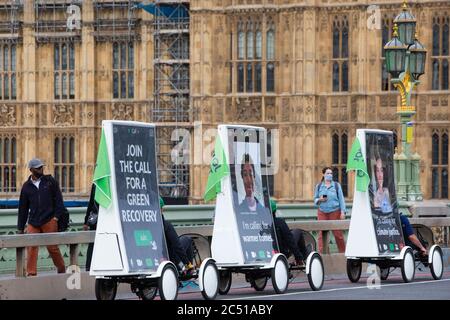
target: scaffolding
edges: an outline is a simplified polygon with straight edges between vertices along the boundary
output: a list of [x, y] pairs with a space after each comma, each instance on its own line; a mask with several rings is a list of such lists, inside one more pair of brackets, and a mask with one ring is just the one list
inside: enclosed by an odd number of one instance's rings
[[8, 0], [0, 2], [0, 43], [17, 43], [21, 41], [21, 38], [19, 32], [22, 24], [20, 14], [23, 14], [23, 0]]
[[175, 0], [156, 0], [148, 4], [139, 6], [154, 16], [153, 22], [154, 48], [154, 86], [152, 116], [153, 121], [159, 124], [157, 128], [158, 167], [159, 173], [160, 192], [163, 197], [172, 198], [174, 203], [186, 203], [189, 195], [189, 164], [175, 162], [176, 154], [180, 152], [174, 148], [181, 143], [182, 137], [177, 136], [177, 129], [183, 128], [188, 129], [191, 122], [190, 101], [190, 85], [189, 30], [190, 26], [189, 1]]
[[83, 0], [34, 0], [35, 16], [35, 37], [37, 43], [72, 42], [81, 42], [81, 16], [79, 21], [80, 25], [80, 28], [70, 28], [68, 24], [68, 15], [67, 10], [69, 6], [74, 5], [78, 6], [81, 10]]
[[95, 40], [99, 42], [129, 41], [139, 41], [140, 39], [138, 29], [140, 20], [136, 16], [136, 8], [140, 1], [126, 0], [98, 0], [93, 2], [95, 10], [94, 35]]

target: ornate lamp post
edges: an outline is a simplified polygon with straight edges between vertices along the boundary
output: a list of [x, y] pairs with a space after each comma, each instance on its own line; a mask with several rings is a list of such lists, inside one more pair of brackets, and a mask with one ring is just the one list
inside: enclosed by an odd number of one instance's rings
[[412, 141], [413, 129], [411, 118], [416, 113], [415, 106], [411, 106], [411, 97], [414, 87], [420, 83], [419, 78], [424, 72], [425, 66], [426, 50], [422, 44], [417, 40], [416, 25], [416, 19], [409, 11], [405, 0], [404, 0], [402, 12], [394, 19], [394, 26], [393, 37], [385, 46], [387, 71], [393, 76], [391, 81], [396, 89], [400, 92], [401, 98], [401, 104], [397, 109], [397, 113], [400, 117], [402, 131], [401, 138], [401, 152], [395, 154], [395, 158], [397, 177], [397, 190], [399, 199], [410, 201], [420, 201], [424, 199], [421, 192], [419, 177], [419, 169], [420, 157], [417, 153], [411, 154], [410, 145]]

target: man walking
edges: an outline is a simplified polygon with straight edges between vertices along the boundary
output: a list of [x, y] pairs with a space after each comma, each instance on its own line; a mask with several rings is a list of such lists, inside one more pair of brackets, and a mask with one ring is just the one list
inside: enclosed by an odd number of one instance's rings
[[[58, 220], [64, 212], [64, 205], [61, 191], [57, 182], [51, 175], [43, 175], [43, 168], [44, 164], [40, 159], [34, 158], [28, 164], [31, 174], [27, 181], [22, 186], [19, 202], [18, 225], [18, 233], [20, 234], [24, 232], [25, 225], [27, 224], [26, 233], [49, 233], [58, 231]], [[27, 247], [27, 276], [36, 276], [37, 272], [37, 263], [39, 247]], [[47, 249], [56, 267], [58, 273], [65, 273], [65, 266], [63, 258], [57, 245], [48, 245]]]

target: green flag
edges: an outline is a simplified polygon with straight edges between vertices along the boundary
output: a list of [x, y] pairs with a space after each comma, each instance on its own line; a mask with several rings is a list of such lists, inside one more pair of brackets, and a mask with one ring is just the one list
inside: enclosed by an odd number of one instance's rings
[[356, 190], [359, 191], [366, 192], [370, 181], [367, 171], [367, 167], [361, 148], [360, 142], [358, 138], [356, 138], [352, 146], [348, 160], [347, 165], [347, 171], [354, 170], [356, 171]]
[[221, 141], [220, 136], [217, 136], [216, 139], [214, 152], [213, 157], [211, 161], [210, 170], [208, 178], [206, 190], [204, 196], [204, 201], [209, 201], [215, 199], [217, 194], [221, 192], [221, 182], [222, 178], [230, 174], [230, 171], [228, 163], [226, 160], [226, 156]]
[[95, 199], [102, 207], [107, 208], [111, 205], [111, 196], [110, 179], [111, 173], [109, 160], [107, 147], [106, 142], [106, 138], [103, 129], [102, 130], [101, 138], [98, 151], [97, 158], [96, 166], [94, 174], [93, 182], [96, 186]]

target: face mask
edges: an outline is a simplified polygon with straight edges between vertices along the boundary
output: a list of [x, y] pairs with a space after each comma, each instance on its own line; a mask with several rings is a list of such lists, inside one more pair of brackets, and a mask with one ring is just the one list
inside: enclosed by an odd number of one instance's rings
[[328, 181], [332, 181], [333, 177], [332, 174], [326, 174], [325, 176], [325, 180]]

